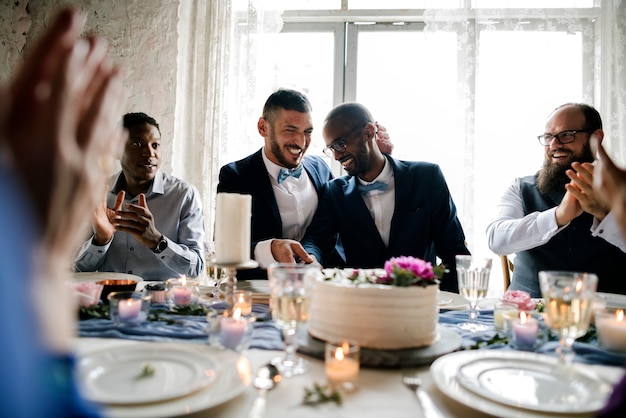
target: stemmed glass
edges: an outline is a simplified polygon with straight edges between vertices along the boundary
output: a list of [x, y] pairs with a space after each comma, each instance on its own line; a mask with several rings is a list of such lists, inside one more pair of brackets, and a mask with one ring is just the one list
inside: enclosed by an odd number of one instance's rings
[[587, 331], [591, 319], [592, 305], [599, 277], [591, 273], [556, 271], [539, 271], [539, 283], [545, 303], [546, 324], [559, 337], [560, 343], [556, 351], [559, 357], [559, 363], [565, 367], [572, 363], [574, 356], [573, 346], [574, 340], [584, 335]]
[[319, 267], [303, 264], [274, 263], [268, 267], [268, 277], [271, 295], [270, 306], [273, 319], [282, 329], [285, 346], [285, 352], [283, 357], [276, 358], [271, 361], [280, 371], [283, 376], [288, 377], [304, 373], [307, 369], [307, 363], [304, 359], [296, 357], [295, 353], [297, 348], [296, 335], [299, 327], [307, 321], [310, 302], [315, 284], [321, 273]]
[[460, 293], [469, 302], [469, 321], [456, 325], [461, 329], [472, 332], [480, 332], [487, 331], [490, 327], [477, 321], [479, 313], [478, 308], [478, 302], [486, 296], [488, 289], [492, 260], [488, 258], [484, 258], [467, 255], [456, 255], [456, 265], [458, 284]]
[[215, 257], [215, 245], [213, 241], [206, 240], [205, 243], [205, 261], [206, 279], [205, 284], [211, 288], [212, 302], [220, 302], [219, 293], [219, 268], [215, 265], [214, 261]]

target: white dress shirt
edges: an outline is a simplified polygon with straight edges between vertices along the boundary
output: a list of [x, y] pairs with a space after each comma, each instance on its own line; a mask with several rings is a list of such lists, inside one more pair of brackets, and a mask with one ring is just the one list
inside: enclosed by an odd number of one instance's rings
[[[531, 249], [545, 244], [554, 236], [570, 224], [558, 228], [556, 217], [556, 207], [540, 212], [534, 212], [524, 216], [520, 184], [521, 179], [517, 178], [506, 190], [496, 208], [496, 215], [487, 228], [488, 245], [494, 253], [504, 255]], [[595, 218], [590, 230], [592, 235], [602, 238], [626, 253], [626, 243], [613, 214], [611, 212], [600, 222]]]
[[[301, 240], [311, 222], [318, 204], [318, 195], [314, 185], [304, 168], [299, 178], [291, 176], [285, 179], [282, 183], [278, 184], [278, 177], [280, 170], [284, 168], [270, 161], [263, 148], [262, 156], [265, 166], [268, 172], [281, 218], [283, 238], [297, 240]], [[258, 242], [253, 253], [262, 268], [276, 261], [271, 254], [271, 243], [273, 239]]]
[[378, 181], [388, 184], [387, 190], [373, 190], [366, 193], [362, 193], [362, 197], [375, 223], [377, 229], [385, 245], [388, 246], [390, 233], [391, 223], [395, 207], [395, 188], [394, 173], [390, 164], [387, 164], [387, 160], [385, 157], [385, 164], [381, 173], [371, 182], [366, 182], [357, 177], [357, 183], [364, 185], [370, 184]]

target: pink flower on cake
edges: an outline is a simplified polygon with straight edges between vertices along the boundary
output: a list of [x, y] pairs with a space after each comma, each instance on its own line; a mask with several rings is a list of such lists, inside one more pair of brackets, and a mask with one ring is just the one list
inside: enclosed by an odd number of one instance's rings
[[505, 302], [511, 303], [517, 305], [520, 310], [530, 311], [534, 309], [537, 303], [533, 301], [528, 293], [524, 291], [514, 290], [508, 290], [503, 296], [501, 300]]
[[419, 285], [423, 286], [439, 284], [439, 280], [445, 271], [445, 266], [441, 265], [433, 267], [431, 263], [418, 258], [406, 256], [392, 258], [385, 262], [384, 269], [388, 275], [378, 278], [377, 283], [399, 286], [404, 286]]

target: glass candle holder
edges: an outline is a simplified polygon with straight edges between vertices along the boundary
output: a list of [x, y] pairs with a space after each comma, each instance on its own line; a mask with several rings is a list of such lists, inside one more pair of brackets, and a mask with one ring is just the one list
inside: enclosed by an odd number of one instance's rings
[[146, 321], [149, 313], [151, 302], [151, 296], [141, 292], [127, 291], [122, 292], [113, 292], [108, 295], [110, 314], [111, 319], [117, 326], [136, 326]]
[[231, 315], [228, 311], [221, 312], [214, 310], [209, 310], [207, 317], [209, 337], [209, 343], [221, 349], [229, 349], [237, 352], [241, 352], [249, 347], [252, 337], [254, 327], [255, 317], [241, 315], [241, 309], [237, 307]]
[[520, 311], [514, 319], [509, 319], [504, 321], [510, 323], [509, 333], [511, 337], [510, 344], [515, 349], [526, 351], [535, 351], [547, 341], [548, 333], [548, 329], [542, 314], [530, 312]]
[[242, 316], [248, 316], [252, 314], [252, 292], [245, 290], [240, 290], [235, 292], [233, 296], [234, 300], [233, 311], [234, 313], [238, 307], [239, 308]]
[[494, 307], [494, 326], [496, 330], [500, 336], [510, 336], [510, 333], [512, 320], [518, 318], [518, 305], [506, 302], [497, 302]]
[[174, 278], [166, 280], [167, 286], [167, 300], [171, 305], [184, 307], [197, 302], [199, 293], [199, 280], [195, 279], [191, 279], [184, 277], [179, 278]]
[[624, 316], [624, 309], [608, 308], [595, 311], [595, 323], [599, 338], [599, 342], [600, 346], [609, 350], [622, 352], [626, 352], [626, 319]]
[[327, 379], [331, 385], [345, 391], [352, 391], [358, 389], [358, 380], [360, 368], [360, 346], [355, 342], [347, 341], [341, 342], [327, 342], [325, 345], [325, 372]]

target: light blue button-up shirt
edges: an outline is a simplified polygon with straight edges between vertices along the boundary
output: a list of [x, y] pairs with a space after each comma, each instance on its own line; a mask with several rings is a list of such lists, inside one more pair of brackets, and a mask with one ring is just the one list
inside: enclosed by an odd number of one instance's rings
[[[145, 280], [164, 280], [182, 275], [198, 277], [204, 268], [203, 249], [205, 232], [202, 205], [198, 190], [192, 185], [158, 170], [151, 187], [146, 193], [147, 206], [153, 215], [156, 228], [166, 237], [169, 247], [157, 255], [138, 241], [129, 233], [116, 231], [111, 242], [103, 246], [94, 245], [91, 238], [81, 247], [75, 260], [74, 270], [79, 272], [106, 271], [132, 274], [140, 276]], [[108, 207], [113, 207], [117, 194], [120, 190], [120, 173], [111, 180], [107, 202]], [[131, 199], [126, 199], [124, 203], [138, 204], [138, 195]]]

